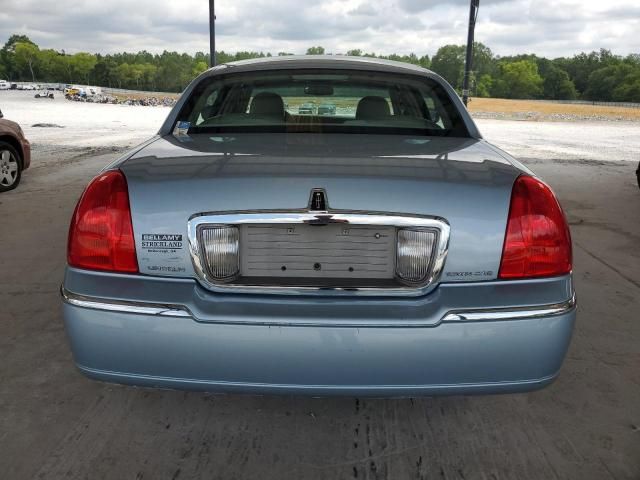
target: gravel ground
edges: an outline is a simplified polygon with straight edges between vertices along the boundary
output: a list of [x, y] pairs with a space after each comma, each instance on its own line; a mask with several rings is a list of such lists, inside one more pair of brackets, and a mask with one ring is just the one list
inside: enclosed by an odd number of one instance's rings
[[590, 121], [613, 122], [623, 122], [634, 121], [622, 116], [590, 114], [589, 115], [556, 113], [548, 114], [532, 111], [510, 112], [487, 112], [473, 111], [472, 116], [476, 119], [490, 119], [505, 120], [528, 121], [548, 121], [559, 122]]
[[640, 122], [610, 122], [594, 121], [572, 122], [536, 122], [481, 119], [476, 121], [484, 137], [518, 158], [529, 158], [554, 160], [617, 161], [640, 161]]
[[[578, 324], [560, 379], [543, 391], [517, 395], [386, 400], [347, 398], [260, 397], [206, 394], [134, 388], [89, 381], [75, 370], [64, 333], [58, 292], [64, 269], [67, 227], [75, 202], [89, 179], [123, 149], [153, 134], [168, 111], [162, 108], [80, 104], [57, 100], [37, 100], [12, 92], [0, 92], [0, 109], [23, 124], [34, 145], [33, 165], [18, 189], [0, 195], [0, 429], [0, 477], [8, 479], [191, 479], [290, 478], [310, 480], [361, 479], [511, 479], [640, 480], [640, 264], [640, 196], [633, 172], [638, 162], [639, 125], [593, 123], [571, 124], [481, 120], [479, 125], [489, 139], [511, 151], [552, 184], [567, 212], [574, 241], [576, 285], [579, 303]], [[65, 128], [31, 128], [34, 123], [56, 123]]]
[[171, 109], [167, 107], [150, 107], [104, 104], [95, 104], [67, 101], [61, 92], [55, 92], [55, 99], [36, 99], [31, 91], [0, 91], [0, 108], [7, 119], [13, 120], [19, 123], [36, 151], [53, 153], [57, 156], [62, 153], [72, 156], [92, 150], [115, 149], [119, 151], [140, 143], [155, 133]]

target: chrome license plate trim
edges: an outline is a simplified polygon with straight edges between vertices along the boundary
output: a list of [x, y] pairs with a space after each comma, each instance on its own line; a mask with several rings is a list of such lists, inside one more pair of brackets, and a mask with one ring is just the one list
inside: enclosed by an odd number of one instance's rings
[[[188, 222], [189, 251], [194, 268], [199, 280], [206, 288], [215, 292], [228, 293], [270, 294], [293, 295], [311, 295], [384, 296], [421, 296], [434, 289], [438, 284], [447, 257], [450, 233], [450, 227], [447, 221], [441, 217], [411, 215], [382, 212], [365, 212], [332, 210], [325, 212], [311, 212], [306, 211], [245, 211], [200, 213], [191, 217]], [[222, 283], [210, 277], [201, 256], [200, 229], [213, 226], [252, 224], [312, 224], [321, 225], [335, 223], [349, 225], [371, 225], [434, 230], [439, 234], [430, 274], [421, 285], [401, 285], [390, 287], [324, 287], [247, 285]]]

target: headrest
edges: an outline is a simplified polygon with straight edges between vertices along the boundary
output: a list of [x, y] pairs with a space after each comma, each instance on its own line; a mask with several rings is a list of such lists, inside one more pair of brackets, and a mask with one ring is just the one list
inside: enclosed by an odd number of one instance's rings
[[359, 101], [356, 112], [356, 119], [360, 119], [364, 120], [371, 119], [378, 119], [386, 117], [390, 115], [390, 110], [388, 102], [384, 98], [377, 96], [366, 96]]
[[277, 94], [269, 92], [262, 92], [254, 97], [250, 107], [250, 114], [274, 116], [280, 118], [284, 118], [284, 104], [282, 98]]

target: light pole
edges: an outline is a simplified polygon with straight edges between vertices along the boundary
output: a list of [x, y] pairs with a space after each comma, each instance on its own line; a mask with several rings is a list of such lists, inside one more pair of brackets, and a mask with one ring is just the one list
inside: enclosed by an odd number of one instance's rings
[[463, 85], [462, 98], [465, 105], [467, 105], [469, 96], [469, 86], [472, 69], [474, 33], [479, 7], [480, 0], [470, 0], [470, 11], [468, 33], [468, 37], [466, 51], [465, 70], [463, 80]]
[[209, 0], [209, 19], [210, 41], [210, 66], [212, 67], [216, 65], [215, 42], [215, 22], [216, 18], [215, 13], [215, 0]]

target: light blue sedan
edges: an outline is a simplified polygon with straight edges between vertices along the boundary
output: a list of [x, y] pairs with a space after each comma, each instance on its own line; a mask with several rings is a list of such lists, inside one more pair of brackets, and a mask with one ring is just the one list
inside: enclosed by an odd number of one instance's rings
[[[188, 87], [156, 136], [104, 169], [87, 187], [74, 212], [69, 233], [68, 264], [62, 289], [66, 327], [77, 367], [90, 378], [126, 384], [221, 392], [390, 396], [522, 392], [544, 387], [557, 378], [573, 332], [576, 313], [570, 233], [562, 209], [549, 187], [523, 166], [483, 138], [453, 89], [434, 73], [408, 64], [359, 58], [310, 56], [261, 59], [221, 65], [206, 71]], [[303, 103], [332, 104], [338, 107], [327, 115], [299, 115], [298, 106]]]

